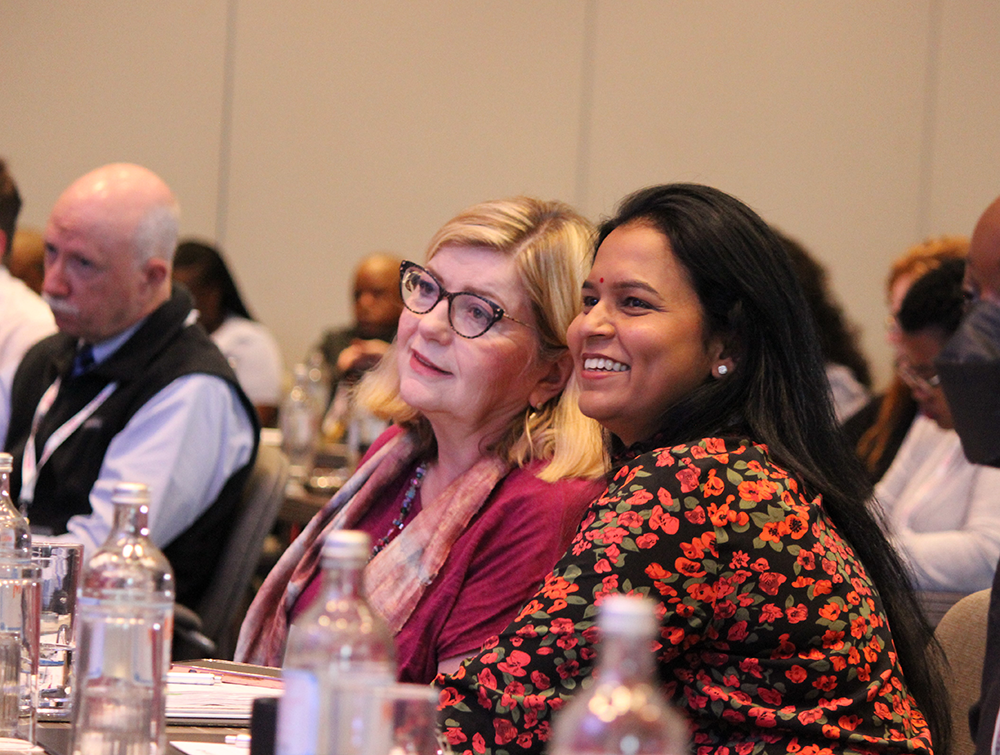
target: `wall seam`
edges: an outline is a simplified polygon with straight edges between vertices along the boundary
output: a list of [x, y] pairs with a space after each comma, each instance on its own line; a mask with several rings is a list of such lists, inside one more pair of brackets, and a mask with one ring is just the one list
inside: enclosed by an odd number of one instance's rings
[[593, 111], [593, 97], [595, 82], [595, 63], [597, 0], [587, 0], [584, 6], [584, 18], [582, 48], [580, 106], [578, 129], [578, 142], [576, 163], [576, 184], [574, 194], [574, 205], [582, 211], [586, 207], [589, 196], [590, 164]]
[[941, 32], [942, 16], [942, 0], [929, 0], [927, 49], [924, 86], [924, 108], [921, 141], [916, 227], [918, 239], [926, 238], [931, 232], [930, 219], [933, 191], [935, 146], [938, 102]]
[[223, 71], [223, 92], [219, 144], [219, 161], [217, 181], [216, 240], [220, 246], [224, 246], [227, 227], [232, 145], [233, 99], [238, 0], [227, 0], [226, 25]]

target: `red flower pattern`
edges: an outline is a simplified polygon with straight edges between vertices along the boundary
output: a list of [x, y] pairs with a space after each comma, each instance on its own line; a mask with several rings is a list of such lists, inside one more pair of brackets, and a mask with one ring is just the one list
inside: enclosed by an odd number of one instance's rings
[[531, 602], [492, 647], [451, 677], [439, 677], [445, 736], [454, 745], [470, 741], [474, 755], [523, 755], [543, 752], [550, 735], [550, 720], [590, 673], [599, 639], [592, 608], [612, 592], [645, 594], [660, 600], [661, 631], [657, 655], [664, 690], [690, 719], [694, 753], [709, 755], [830, 755], [845, 751], [933, 755], [926, 722], [906, 690], [878, 595], [864, 569], [824, 512], [820, 501], [803, 498], [800, 484], [768, 457], [766, 446], [710, 437], [697, 444], [658, 449], [628, 460], [616, 471], [607, 491], [592, 505], [572, 546]]

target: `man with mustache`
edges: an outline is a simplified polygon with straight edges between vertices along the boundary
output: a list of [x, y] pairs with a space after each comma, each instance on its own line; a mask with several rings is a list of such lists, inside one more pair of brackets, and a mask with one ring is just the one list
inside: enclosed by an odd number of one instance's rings
[[205, 587], [230, 528], [231, 514], [256, 455], [258, 428], [255, 412], [221, 353], [195, 321], [190, 294], [171, 285], [172, 257], [177, 243], [178, 207], [169, 187], [151, 171], [137, 165], [112, 164], [78, 178], [58, 199], [45, 230], [45, 274], [43, 294], [53, 311], [59, 332], [29, 350], [15, 375], [7, 449], [16, 457], [11, 492], [27, 510], [33, 528], [83, 542], [89, 554], [102, 544], [111, 530], [114, 509], [109, 500], [118, 481], [145, 482], [150, 487], [149, 527], [152, 540], [162, 548], [175, 569], [178, 602], [194, 606]]

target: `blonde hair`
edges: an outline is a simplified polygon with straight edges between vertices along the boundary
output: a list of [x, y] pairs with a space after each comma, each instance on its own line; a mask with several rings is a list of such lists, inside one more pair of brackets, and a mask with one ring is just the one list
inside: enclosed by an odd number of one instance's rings
[[[517, 275], [527, 294], [537, 325], [540, 359], [554, 360], [567, 350], [566, 331], [580, 308], [582, 284], [590, 268], [593, 249], [593, 229], [590, 223], [565, 203], [522, 197], [476, 204], [446, 223], [430, 240], [425, 258], [429, 261], [444, 247], [467, 246], [490, 249], [513, 259]], [[607, 468], [600, 425], [583, 415], [576, 404], [579, 392], [574, 374], [563, 392], [536, 410], [526, 405], [524, 413], [516, 416], [491, 451], [516, 466], [524, 466], [534, 460], [550, 460], [538, 477], [549, 482], [569, 477], [599, 477]], [[378, 416], [418, 430], [429, 448], [434, 440], [428, 421], [399, 397], [398, 348], [394, 342], [377, 367], [365, 376], [358, 388], [357, 400]]]

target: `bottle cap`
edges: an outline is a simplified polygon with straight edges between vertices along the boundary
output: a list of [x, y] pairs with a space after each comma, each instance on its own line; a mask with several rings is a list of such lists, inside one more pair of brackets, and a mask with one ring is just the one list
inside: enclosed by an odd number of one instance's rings
[[0, 455], [0, 473], [10, 473], [13, 469], [13, 458], [11, 454], [3, 452]]
[[371, 554], [371, 538], [367, 533], [357, 530], [335, 530], [326, 537], [322, 551], [322, 560], [333, 559], [352, 559], [366, 562]]
[[647, 636], [655, 636], [658, 626], [658, 621], [655, 614], [656, 602], [639, 596], [613, 595], [605, 599], [600, 606], [598, 624], [601, 631], [608, 634], [623, 635], [636, 637]]
[[112, 503], [148, 505], [150, 500], [149, 489], [145, 484], [132, 482], [122, 482], [115, 485], [112, 497]]
[[252, 705], [252, 711], [250, 725], [250, 755], [274, 755], [275, 751], [276, 728], [278, 705], [278, 698], [272, 697], [255, 698]]

